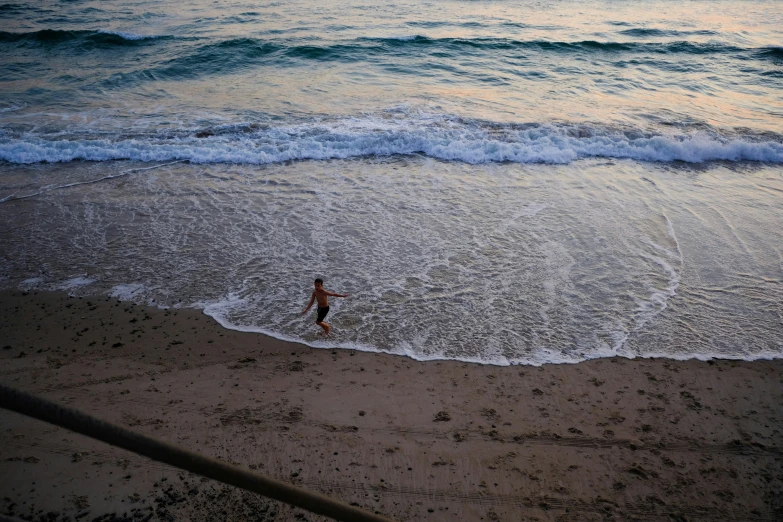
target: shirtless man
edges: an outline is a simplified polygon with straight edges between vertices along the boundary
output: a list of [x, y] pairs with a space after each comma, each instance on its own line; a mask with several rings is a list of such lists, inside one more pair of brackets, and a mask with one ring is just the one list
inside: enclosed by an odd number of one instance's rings
[[314, 282], [315, 289], [307, 306], [302, 313], [302, 315], [306, 314], [312, 306], [315, 301], [318, 302], [316, 323], [324, 329], [323, 335], [328, 335], [331, 329], [330, 325], [324, 322], [324, 320], [329, 311], [328, 296], [339, 297], [344, 298], [349, 296], [349, 294], [340, 294], [327, 291], [323, 288], [323, 279], [317, 278]]

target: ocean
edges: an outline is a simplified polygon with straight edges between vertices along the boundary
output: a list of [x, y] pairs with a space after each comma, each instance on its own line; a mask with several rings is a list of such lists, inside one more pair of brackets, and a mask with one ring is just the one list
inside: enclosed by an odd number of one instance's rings
[[[424, 360], [449, 359], [488, 364], [572, 363], [601, 356], [755, 359], [783, 357], [783, 12], [778, 1], [374, 1], [314, 2], [55, 0], [0, 4], [0, 289], [58, 290], [170, 307], [197, 307], [228, 328], [262, 333], [319, 347], [382, 351]], [[316, 277], [323, 277], [326, 288], [352, 296], [331, 301], [333, 334], [323, 339], [311, 316], [301, 317]]]

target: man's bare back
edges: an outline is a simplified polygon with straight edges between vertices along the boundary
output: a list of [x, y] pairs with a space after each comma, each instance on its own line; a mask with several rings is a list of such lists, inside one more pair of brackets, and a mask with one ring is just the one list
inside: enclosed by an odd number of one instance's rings
[[315, 289], [312, 294], [309, 302], [302, 315], [306, 314], [316, 301], [318, 302], [316, 323], [324, 329], [324, 335], [328, 335], [331, 329], [330, 325], [324, 322], [324, 320], [329, 311], [328, 297], [348, 297], [349, 294], [340, 294], [327, 291], [323, 287], [323, 281], [320, 279], [316, 279], [314, 283]]

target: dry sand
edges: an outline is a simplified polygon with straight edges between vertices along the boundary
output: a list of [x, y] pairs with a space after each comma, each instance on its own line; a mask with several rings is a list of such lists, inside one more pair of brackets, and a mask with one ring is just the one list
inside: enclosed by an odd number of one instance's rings
[[[602, 359], [571, 365], [495, 367], [449, 362], [422, 363], [400, 357], [340, 350], [317, 350], [255, 334], [227, 331], [197, 310], [158, 310], [102, 297], [74, 298], [62, 293], [0, 292], [0, 381], [80, 409], [172, 443], [298, 484], [401, 520], [783, 520], [783, 360], [750, 362]], [[244, 493], [17, 414], [0, 412], [0, 514], [35, 520], [322, 520], [316, 516]]]

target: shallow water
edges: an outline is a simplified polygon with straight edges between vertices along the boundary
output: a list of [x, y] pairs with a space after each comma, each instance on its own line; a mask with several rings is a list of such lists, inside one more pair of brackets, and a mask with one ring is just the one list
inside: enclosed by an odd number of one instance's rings
[[[101, 292], [162, 306], [198, 306], [228, 327], [262, 332], [315, 345], [390, 351], [421, 359], [448, 358], [499, 364], [569, 362], [608, 355], [742, 358], [779, 357], [783, 352], [783, 165], [783, 50], [783, 15], [777, 2], [380, 2], [356, 0], [333, 6], [304, 0], [288, 2], [57, 2], [0, 5], [0, 287], [61, 288], [77, 294]], [[333, 301], [334, 336], [324, 342], [310, 318], [299, 318], [316, 275], [352, 298]]]
[[[4, 166], [1, 179], [27, 185], [2, 189], [40, 195], [0, 205], [6, 232], [0, 240], [6, 285], [28, 287], [60, 286], [78, 294], [100, 292], [157, 304], [199, 306], [228, 327], [267, 333], [320, 346], [345, 346], [402, 353], [421, 359], [446, 358], [498, 363], [570, 362], [607, 355], [755, 358], [781, 354], [783, 285], [781, 270], [783, 229], [779, 210], [783, 179], [779, 166], [725, 164], [703, 167], [587, 159], [564, 166], [504, 164], [471, 165], [412, 156], [251, 166], [175, 164], [151, 169], [149, 163], [71, 163], [63, 165]], [[312, 318], [298, 315], [308, 300], [313, 276], [324, 277], [328, 288], [353, 294], [348, 300], [333, 299], [330, 318], [335, 330], [328, 343], [319, 338]], [[58, 189], [50, 186], [56, 179], [70, 186]]]

